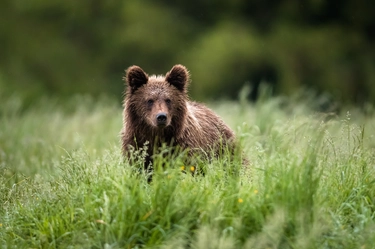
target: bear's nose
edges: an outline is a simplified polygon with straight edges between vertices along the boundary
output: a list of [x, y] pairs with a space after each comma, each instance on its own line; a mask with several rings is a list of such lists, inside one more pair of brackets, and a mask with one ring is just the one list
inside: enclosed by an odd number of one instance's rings
[[166, 113], [163, 112], [156, 115], [157, 124], [160, 125], [165, 125], [167, 120], [167, 116]]

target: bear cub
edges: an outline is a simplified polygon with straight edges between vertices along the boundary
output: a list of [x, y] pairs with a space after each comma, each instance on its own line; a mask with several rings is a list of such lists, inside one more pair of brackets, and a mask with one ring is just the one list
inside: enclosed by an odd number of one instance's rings
[[195, 102], [189, 100], [187, 88], [190, 80], [188, 71], [184, 65], [175, 65], [165, 76], [159, 75], [149, 75], [142, 70], [139, 66], [131, 66], [126, 71], [126, 76], [124, 77], [127, 87], [125, 94], [123, 116], [123, 126], [121, 133], [122, 151], [125, 157], [128, 157], [132, 147], [136, 149], [141, 148], [147, 143], [147, 155], [145, 159], [145, 169], [148, 169], [152, 161], [152, 156], [164, 142], [167, 146], [177, 147], [188, 150], [189, 156], [193, 156], [196, 153], [207, 155], [213, 154], [217, 156], [226, 148], [233, 151], [235, 137], [233, 131], [211, 110], [202, 104]]

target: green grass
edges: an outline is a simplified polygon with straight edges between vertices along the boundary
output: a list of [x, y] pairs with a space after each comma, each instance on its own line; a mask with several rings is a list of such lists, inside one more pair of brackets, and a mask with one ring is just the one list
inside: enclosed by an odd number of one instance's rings
[[250, 104], [243, 100], [239, 103], [223, 101], [209, 104], [235, 131], [251, 164], [247, 167], [239, 167], [238, 160], [230, 161], [228, 156], [205, 163], [206, 175], [194, 175], [181, 173], [178, 159], [167, 159], [166, 168], [157, 170], [151, 184], [147, 183], [147, 175], [138, 173], [139, 162], [130, 165], [122, 160], [119, 138], [122, 121], [120, 104], [107, 99], [95, 100], [88, 97], [76, 97], [64, 102], [46, 98], [29, 108], [24, 108], [17, 96], [3, 97], [0, 113], [0, 248], [242, 248], [375, 248], [375, 138], [375, 114], [370, 107], [366, 114], [354, 108], [343, 110], [343, 115], [320, 114], [313, 111], [314, 101], [293, 99], [287, 101], [280, 98], [264, 98], [256, 104]]

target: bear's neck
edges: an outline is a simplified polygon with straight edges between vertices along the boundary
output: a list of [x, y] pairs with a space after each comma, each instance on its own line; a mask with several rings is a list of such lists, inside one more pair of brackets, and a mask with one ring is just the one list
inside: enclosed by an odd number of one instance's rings
[[163, 128], [159, 128], [151, 127], [145, 122], [140, 121], [138, 118], [135, 126], [132, 122], [128, 123], [133, 125], [134, 136], [138, 146], [143, 146], [147, 142], [149, 147], [160, 147], [162, 144], [166, 144], [168, 146], [174, 146], [177, 138], [178, 138], [181, 132], [181, 128], [176, 129], [172, 120], [172, 124], [168, 126]]
[[166, 143], [168, 144], [172, 141], [175, 136], [175, 132], [171, 126], [167, 126], [169, 127], [161, 128], [148, 128], [147, 130], [147, 126], [141, 133], [135, 135], [140, 137], [144, 137], [143, 141], [144, 143], [147, 139], [150, 144], [154, 143], [156, 146], [156, 144], [161, 145], [162, 143]]

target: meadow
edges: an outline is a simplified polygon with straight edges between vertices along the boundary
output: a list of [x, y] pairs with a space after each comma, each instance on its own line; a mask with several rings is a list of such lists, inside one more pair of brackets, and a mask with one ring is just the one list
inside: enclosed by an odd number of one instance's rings
[[146, 174], [138, 170], [141, 164], [142, 152], [133, 156], [138, 159], [130, 164], [122, 159], [119, 138], [122, 122], [122, 111], [120, 103], [105, 97], [98, 99], [85, 96], [72, 97], [63, 101], [46, 96], [26, 109], [18, 95], [2, 96], [0, 113], [0, 248], [189, 248], [200, 249], [219, 248], [223, 249], [244, 248], [375, 248], [375, 110], [370, 106], [363, 109], [343, 106], [339, 113], [322, 113], [318, 111], [316, 99], [302, 94], [288, 98], [263, 96], [257, 103], [248, 103], [243, 96], [239, 101], [221, 101], [208, 103], [235, 131], [243, 150], [237, 157], [245, 156], [250, 162], [250, 166], [243, 167], [240, 160], [229, 160], [230, 154], [204, 163], [205, 175], [197, 175], [181, 172], [182, 166], [188, 172], [193, 165], [184, 165], [178, 157], [160, 159], [166, 167], [156, 167], [152, 182], [148, 183]]

